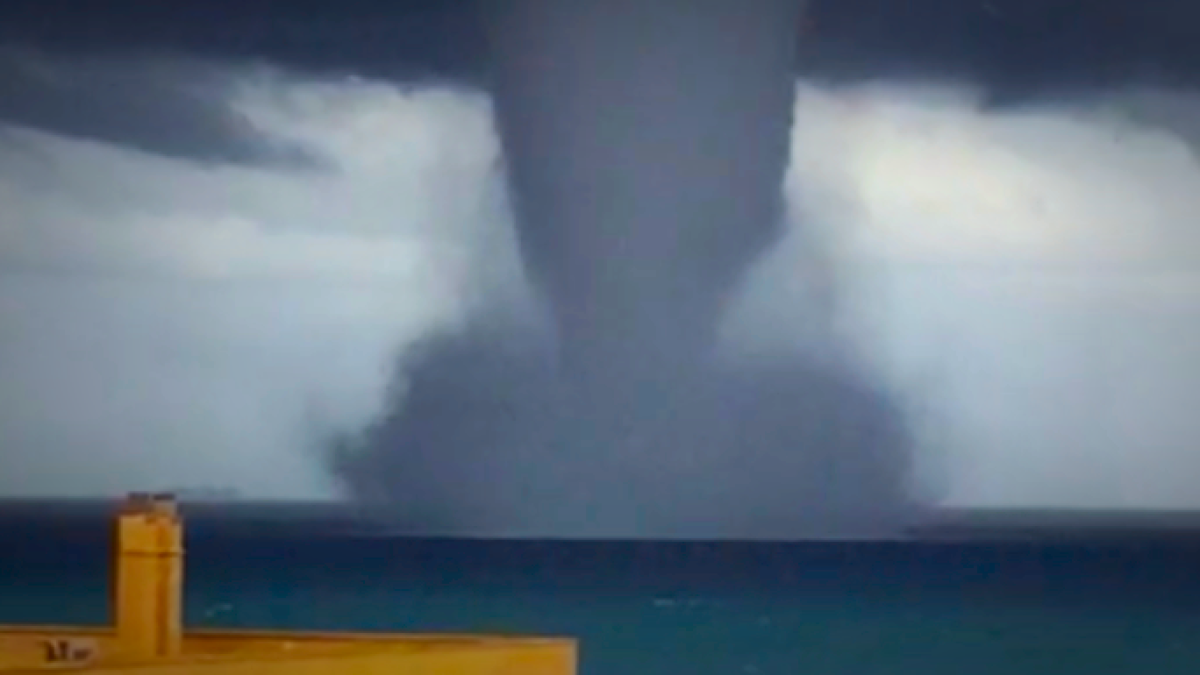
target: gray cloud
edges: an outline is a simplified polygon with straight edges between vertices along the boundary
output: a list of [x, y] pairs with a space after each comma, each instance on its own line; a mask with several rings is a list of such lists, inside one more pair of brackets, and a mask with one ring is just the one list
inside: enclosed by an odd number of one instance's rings
[[291, 166], [316, 166], [322, 159], [293, 140], [272, 135], [254, 125], [229, 104], [229, 77], [225, 70], [182, 58], [151, 59], [101, 54], [67, 57], [25, 48], [0, 45], [0, 124], [14, 125], [72, 137], [124, 145], [147, 152], [202, 161]]
[[488, 244], [483, 224], [490, 222], [496, 148], [489, 134], [486, 100], [476, 95], [333, 83], [315, 84], [248, 74], [241, 82], [244, 97], [228, 100], [335, 159], [337, 171], [296, 172], [263, 166], [205, 165], [40, 132], [16, 131], [20, 150], [0, 155], [0, 362], [7, 379], [0, 393], [0, 435], [7, 448], [0, 493], [99, 494], [176, 485], [228, 486], [251, 496], [329, 497], [335, 489], [321, 472], [314, 440], [323, 429], [361, 424], [378, 407], [397, 349], [429, 330], [458, 321], [468, 300], [461, 288], [472, 246]]
[[[1113, 92], [1088, 100], [1049, 101], [1008, 111], [986, 110], [970, 87], [898, 87], [884, 83], [845, 89], [799, 88], [792, 172], [787, 185], [795, 218], [816, 226], [819, 239], [834, 252], [844, 303], [838, 327], [845, 340], [907, 390], [924, 417], [925, 474], [944, 477], [949, 502], [962, 505], [1197, 508], [1200, 492], [1188, 478], [1200, 470], [1200, 454], [1191, 449], [1200, 427], [1187, 412], [1186, 391], [1200, 381], [1194, 335], [1200, 324], [1200, 248], [1193, 222], [1200, 209], [1200, 165], [1187, 136], [1158, 121], [1197, 107], [1192, 92]], [[744, 318], [740, 334], [765, 349], [777, 348], [783, 326], [802, 326], [803, 313], [784, 309], [802, 300], [802, 242], [797, 231], [766, 263], [750, 296], [759, 319]]]
[[[445, 88], [402, 91], [373, 82], [316, 82], [249, 70], [235, 75], [226, 103], [269, 133], [298, 140], [332, 158], [337, 170], [300, 174], [265, 166], [206, 166], [41, 131], [14, 130], [15, 149], [0, 156], [0, 372], [0, 443], [6, 448], [0, 493], [94, 493], [188, 483], [228, 483], [247, 495], [332, 496], [336, 492], [311, 449], [315, 429], [352, 427], [376, 414], [395, 357], [429, 334], [454, 330], [484, 304], [493, 308], [525, 293], [516, 263], [486, 96]], [[1200, 378], [1194, 335], [1200, 327], [1200, 270], [1192, 221], [1200, 209], [1200, 171], [1185, 129], [1194, 94], [1169, 91], [1122, 92], [1001, 111], [986, 109], [968, 88], [885, 84], [844, 89], [800, 85], [791, 169], [786, 189], [796, 228], [759, 266], [725, 329], [727, 348], [741, 359], [807, 348], [805, 314], [830, 291], [843, 348], [864, 356], [908, 392], [922, 422], [922, 472], [951, 503], [993, 506], [1198, 507], [1199, 423], [1185, 401]], [[833, 254], [835, 288], [813, 288], [803, 237], [814, 237]]]

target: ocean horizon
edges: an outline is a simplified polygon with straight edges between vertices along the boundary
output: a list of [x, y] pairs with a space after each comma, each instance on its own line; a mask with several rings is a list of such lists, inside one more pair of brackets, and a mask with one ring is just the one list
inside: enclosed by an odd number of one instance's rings
[[[762, 673], [844, 674], [918, 672], [929, 674], [1195, 673], [1200, 658], [1200, 531], [1186, 528], [1048, 527], [1036, 533], [1017, 527], [952, 531], [946, 538], [839, 541], [707, 541], [475, 539], [398, 536], [366, 527], [351, 510], [256, 508], [187, 504], [187, 619], [190, 626], [308, 630], [467, 632], [564, 635], [579, 638], [584, 675]], [[17, 508], [11, 500], [0, 508], [0, 622], [99, 625], [107, 621], [111, 502], [58, 502], [58, 510]]]

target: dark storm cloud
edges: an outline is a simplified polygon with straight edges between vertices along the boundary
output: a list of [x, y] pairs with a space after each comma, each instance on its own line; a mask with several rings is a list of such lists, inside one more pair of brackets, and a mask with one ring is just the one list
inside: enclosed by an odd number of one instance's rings
[[[193, 60], [262, 61], [314, 73], [353, 74], [407, 81], [449, 78], [483, 82], [489, 65], [480, 10], [489, 3], [476, 0], [445, 2], [355, 0], [299, 10], [264, 1], [166, 5], [148, 0], [121, 0], [103, 5], [62, 0], [16, 1], [0, 4], [0, 122], [131, 146], [164, 155], [238, 163], [310, 164], [320, 159], [293, 143], [264, 135], [228, 105], [223, 86]], [[1200, 11], [1180, 0], [1075, 2], [1035, 0], [926, 0], [901, 4], [872, 0], [812, 1], [795, 64], [803, 76], [843, 80], [886, 75], [924, 79], [934, 76], [987, 83], [989, 94], [999, 102], [1018, 100], [1048, 89], [1097, 87], [1137, 79], [1164, 83], [1195, 79], [1200, 67], [1192, 28], [1200, 18]], [[183, 54], [194, 61], [189, 65], [159, 59], [152, 68], [138, 54]]]
[[[556, 91], [538, 90], [539, 79], [501, 78], [495, 91], [519, 216], [516, 226], [530, 276], [552, 305], [558, 337], [505, 332], [489, 324], [440, 339], [401, 362], [389, 408], [350, 455], [337, 453], [333, 467], [359, 497], [382, 501], [421, 530], [576, 534], [773, 536], [847, 530], [853, 524], [885, 522], [908, 504], [904, 482], [914, 450], [904, 404], [868, 367], [840, 368], [789, 354], [746, 363], [705, 354], [731, 291], [780, 233], [776, 194], [785, 154], [790, 63], [759, 81], [731, 49], [739, 18], [708, 35], [707, 48], [664, 29], [659, 15], [620, 32], [622, 41], [668, 36], [660, 71], [638, 71], [634, 49], [568, 64]], [[62, 134], [213, 161], [279, 160], [276, 150], [212, 95], [221, 87], [206, 68], [140, 60], [134, 54], [180, 54], [212, 62], [264, 61], [302, 70], [409, 78], [480, 75], [479, 38], [466, 29], [475, 13], [468, 6], [438, 14], [431, 3], [396, 5], [355, 0], [310, 14], [276, 3], [166, 5], [139, 0], [82, 21], [44, 21], [69, 6], [45, 0], [43, 20], [0, 23], [0, 29], [78, 69], [55, 80], [27, 64], [11, 91], [50, 101], [51, 113], [13, 104], [27, 124]], [[948, 213], [936, 225], [1022, 226], [1027, 237], [1048, 227], [1122, 217], [1131, 201], [1151, 215], [1164, 211], [1157, 187], [1137, 187], [1140, 201], [1120, 192], [1137, 161], [1121, 157], [1064, 165], [1067, 115], [1002, 119], [963, 103], [933, 122], [961, 133], [921, 147], [929, 132], [902, 110], [914, 93], [907, 90], [877, 98], [876, 111], [837, 93], [831, 112], [808, 96], [809, 113], [870, 137], [872, 149], [829, 146], [812, 134], [800, 145], [820, 147], [798, 179], [804, 201], [822, 166], [841, 171], [853, 218], [886, 231], [910, 231], [939, 219], [926, 201], [914, 217], [907, 185]], [[986, 92], [1018, 99], [1047, 88], [1093, 86], [1161, 68], [1165, 80], [1190, 73], [1176, 31], [1157, 41], [1149, 20], [1163, 4], [1148, 4], [1132, 21], [1132, 43], [1105, 2], [1077, 12], [1065, 4], [925, 2], [902, 6], [855, 2], [818, 4], [803, 36], [800, 73], [850, 79], [865, 73], [973, 80]], [[997, 503], [1022, 499], [1034, 477], [1015, 459], [1011, 476], [979, 471]], [[1107, 169], [1107, 209], [1078, 209], [1104, 200], [1062, 177], [1093, 165]], [[1028, 412], [1005, 421], [1011, 444], [989, 446], [990, 459], [1031, 450]], [[348, 139], [349, 154], [384, 148], [408, 153], [413, 139], [382, 142], [380, 133], [403, 115]], [[993, 415], [996, 385], [964, 369], [960, 379], [980, 415]], [[822, 241], [802, 237], [804, 254], [789, 258], [793, 276], [821, 276]], [[70, 114], [114, 91], [127, 99], [102, 105], [103, 129]], [[845, 213], [824, 202], [791, 223], [800, 232]], [[828, 313], [795, 309], [797, 324], [829, 337]], [[439, 191], [416, 189], [417, 196], [378, 209], [384, 222]], [[971, 152], [963, 142], [981, 127], [1003, 141]], [[369, 174], [364, 183], [387, 192], [404, 178]], [[1050, 196], [1035, 193], [1013, 174], [1042, 176]], [[1077, 456], [1059, 461], [1068, 480], [1085, 475]], [[357, 184], [337, 206], [362, 215]], [[174, 115], [192, 126], [179, 137], [161, 121]], [[562, 62], [547, 58], [538, 69], [551, 83]], [[1036, 155], [1028, 164], [1006, 164], [1015, 148]], [[1056, 411], [1072, 391], [1060, 388], [1043, 409]], [[1193, 182], [1168, 185], [1177, 207]], [[1108, 494], [1079, 479], [1079, 498]], [[482, 215], [483, 227], [509, 223], [499, 212]], [[1027, 358], [1028, 347], [1003, 343], [996, 349]], [[563, 376], [563, 352], [585, 372]], [[363, 165], [391, 165], [398, 158], [385, 152]], [[1072, 150], [1107, 146], [1088, 134]], [[120, 71], [89, 70], [94, 62], [123, 64]], [[342, 118], [331, 116], [322, 128], [337, 136]], [[769, 319], [749, 330], [786, 332]], [[880, 134], [878, 125], [899, 119], [898, 131]], [[307, 188], [279, 199], [302, 204]], [[661, 0], [644, 11], [664, 11], [674, 0]], [[1039, 361], [1049, 371], [1060, 359], [1053, 354]], [[1064, 457], [1043, 442], [1040, 454]], [[412, 310], [397, 302], [396, 318]]]
[[897, 3], [886, 0], [819, 0], [812, 3], [806, 26], [812, 39], [803, 44], [798, 62], [805, 77], [844, 79], [910, 78], [917, 80], [945, 78], [985, 85], [998, 102], [1076, 89], [1094, 89], [1124, 84], [1132, 80], [1167, 84], [1200, 78], [1200, 50], [1196, 46], [1196, 28], [1200, 23], [1200, 6], [1188, 0], [968, 0], [925, 0]]
[[316, 164], [319, 158], [301, 146], [265, 133], [240, 114], [231, 103], [232, 83], [226, 70], [181, 59], [146, 59], [100, 55], [66, 57], [14, 46], [0, 47], [0, 125], [24, 127], [59, 135], [129, 146], [146, 152], [211, 162], [256, 163], [295, 166]]
[[140, 53], [182, 53], [204, 59], [262, 60], [302, 70], [330, 73], [352, 73], [375, 77], [472, 79], [481, 73], [484, 49], [474, 0], [347, 0], [299, 5], [268, 0], [227, 0], [165, 4], [152, 0], [114, 0], [103, 2], [77, 2], [73, 0], [16, 0], [0, 4], [0, 42], [28, 42], [56, 51], [90, 54], [134, 51]]
[[[1129, 78], [1151, 78], [1159, 82], [1194, 81], [1200, 72], [1195, 26], [1200, 24], [1200, 7], [1190, 0], [918, 0], [900, 3], [889, 0], [811, 0], [796, 63], [806, 77], [948, 76], [987, 82], [1016, 96], [1030, 90], [1113, 84]], [[103, 53], [112, 51], [179, 52], [210, 58], [260, 59], [308, 70], [336, 70], [374, 76], [434, 77], [480, 80], [488, 66], [480, 9], [495, 0], [349, 0], [300, 6], [266, 0], [220, 0], [166, 5], [156, 0], [113, 0], [101, 3], [70, 0], [11, 0], [0, 4], [0, 42], [27, 42], [57, 50]]]
[[479, 68], [480, 41], [469, 2], [391, 3], [363, 0], [309, 7], [300, 13], [269, 2], [179, 4], [169, 6], [141, 0], [119, 0], [111, 3], [27, 2], [0, 3], [0, 132], [4, 125], [34, 128], [62, 135], [124, 145], [157, 154], [204, 161], [285, 166], [320, 166], [326, 159], [290, 139], [271, 136], [245, 119], [230, 102], [229, 67], [261, 62], [325, 77], [363, 75], [395, 80], [470, 78]]

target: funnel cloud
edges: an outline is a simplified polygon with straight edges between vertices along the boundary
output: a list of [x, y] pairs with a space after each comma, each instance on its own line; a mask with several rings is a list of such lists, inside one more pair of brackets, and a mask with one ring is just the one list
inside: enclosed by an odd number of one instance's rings
[[[794, 72], [802, 2], [795, 0], [614, 1], [573, 3], [519, 0], [491, 4], [487, 13], [494, 65], [495, 114], [507, 166], [520, 257], [548, 320], [548, 331], [532, 337], [483, 329], [435, 343], [413, 365], [405, 395], [359, 447], [337, 453], [335, 467], [353, 491], [397, 515], [459, 532], [490, 531], [515, 523], [535, 533], [617, 536], [784, 536], [890, 530], [910, 514], [906, 486], [910, 447], [900, 410], [870, 380], [836, 365], [794, 359], [744, 365], [718, 352], [717, 337], [728, 305], [758, 257], [780, 237], [782, 194], [795, 95]], [[432, 516], [414, 510], [427, 503], [461, 506]], [[498, 482], [510, 461], [523, 466], [520, 477]], [[440, 458], [431, 476], [430, 456]]]

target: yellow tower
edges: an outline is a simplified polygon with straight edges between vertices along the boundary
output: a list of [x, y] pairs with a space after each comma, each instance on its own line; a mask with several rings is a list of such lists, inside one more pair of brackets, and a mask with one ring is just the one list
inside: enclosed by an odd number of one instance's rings
[[134, 494], [129, 497], [118, 515], [116, 523], [116, 549], [113, 591], [113, 616], [119, 651], [122, 657], [132, 660], [179, 656], [182, 641], [183, 575], [183, 526], [174, 499], [169, 495]]

